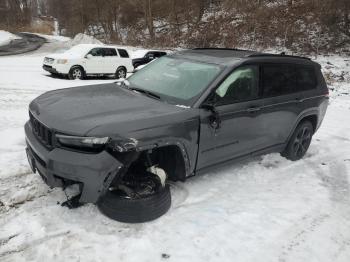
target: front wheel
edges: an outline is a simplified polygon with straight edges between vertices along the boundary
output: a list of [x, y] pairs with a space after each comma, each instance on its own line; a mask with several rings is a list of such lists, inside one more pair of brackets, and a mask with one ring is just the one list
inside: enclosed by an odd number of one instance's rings
[[118, 68], [115, 74], [116, 79], [122, 79], [126, 78], [127, 72], [125, 68], [121, 67], [119, 68]]
[[121, 182], [119, 185], [110, 188], [102, 198], [97, 203], [99, 209], [102, 213], [111, 218], [118, 221], [128, 223], [142, 223], [156, 219], [166, 213], [169, 209], [171, 205], [171, 195], [169, 185], [162, 185], [161, 180], [152, 173], [145, 173], [140, 176], [132, 176], [126, 181]]
[[314, 130], [312, 123], [309, 121], [304, 121], [298, 125], [290, 139], [285, 150], [282, 152], [282, 156], [283, 156], [290, 160], [295, 161], [300, 159], [303, 158], [307, 151], [311, 143], [312, 137]]
[[74, 80], [78, 79], [80, 80], [84, 79], [84, 70], [80, 67], [72, 67], [68, 75], [69, 79]]

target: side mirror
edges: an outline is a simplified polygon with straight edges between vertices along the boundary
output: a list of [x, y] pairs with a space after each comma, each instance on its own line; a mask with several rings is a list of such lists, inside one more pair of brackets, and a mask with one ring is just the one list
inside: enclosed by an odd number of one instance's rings
[[209, 116], [209, 125], [215, 130], [219, 129], [221, 126], [221, 121], [220, 116], [217, 110], [216, 109], [214, 104], [206, 102], [207, 103], [203, 103], [200, 108], [210, 111], [212, 114], [213, 115]]
[[208, 102], [204, 103], [199, 107], [201, 108], [212, 112], [216, 112], [216, 110], [214, 104], [210, 103], [206, 103]]
[[91, 54], [87, 54], [85, 57], [85, 58], [90, 59], [93, 57]]

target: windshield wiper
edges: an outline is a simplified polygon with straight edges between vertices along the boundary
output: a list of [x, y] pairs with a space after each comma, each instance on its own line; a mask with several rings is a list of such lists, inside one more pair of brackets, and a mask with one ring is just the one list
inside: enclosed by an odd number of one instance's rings
[[120, 81], [115, 82], [115, 83], [120, 85], [120, 86], [129, 90], [135, 91], [146, 95], [152, 98], [154, 98], [158, 100], [161, 100], [160, 96], [156, 94], [151, 91], [150, 91], [143, 89], [135, 87], [131, 87], [129, 81], [125, 79], [126, 80]]
[[128, 89], [141, 93], [142, 93], [150, 97], [154, 98], [158, 100], [161, 100], [160, 96], [150, 91], [143, 89], [135, 87], [132, 87], [128, 86]]

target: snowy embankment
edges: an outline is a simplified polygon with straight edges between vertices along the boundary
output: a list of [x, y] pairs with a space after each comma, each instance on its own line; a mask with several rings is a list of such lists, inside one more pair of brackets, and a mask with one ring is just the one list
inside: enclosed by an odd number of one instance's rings
[[169, 212], [158, 220], [144, 224], [124, 224], [105, 218], [92, 203], [71, 211], [57, 204], [65, 200], [65, 194], [59, 189], [49, 189], [37, 174], [32, 174], [28, 166], [24, 150], [25, 146], [23, 127], [28, 118], [27, 105], [32, 99], [46, 91], [73, 86], [110, 82], [114, 81], [97, 79], [80, 81], [53, 78], [41, 69], [42, 60], [46, 53], [63, 48], [66, 43], [51, 39], [51, 43], [46, 44], [36, 52], [29, 55], [0, 57], [0, 261], [189, 261], [277, 261], [309, 261], [349, 261], [350, 255], [350, 98], [350, 58], [336, 56], [318, 57], [331, 84], [331, 95], [330, 104], [324, 123], [314, 137], [309, 151], [303, 160], [296, 162], [289, 161], [276, 154], [271, 154], [222, 168], [210, 173], [190, 179], [185, 183], [178, 182], [172, 186], [173, 203]]
[[0, 46], [3, 46], [9, 44], [12, 40], [21, 39], [19, 36], [13, 34], [3, 30], [0, 30]]

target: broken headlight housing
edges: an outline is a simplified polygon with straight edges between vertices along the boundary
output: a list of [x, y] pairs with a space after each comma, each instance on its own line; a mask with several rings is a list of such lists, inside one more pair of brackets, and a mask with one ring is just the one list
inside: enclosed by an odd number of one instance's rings
[[56, 136], [58, 143], [64, 147], [80, 150], [86, 151], [97, 152], [103, 150], [106, 144], [110, 141], [110, 137], [86, 137], [72, 136], [57, 134]]

